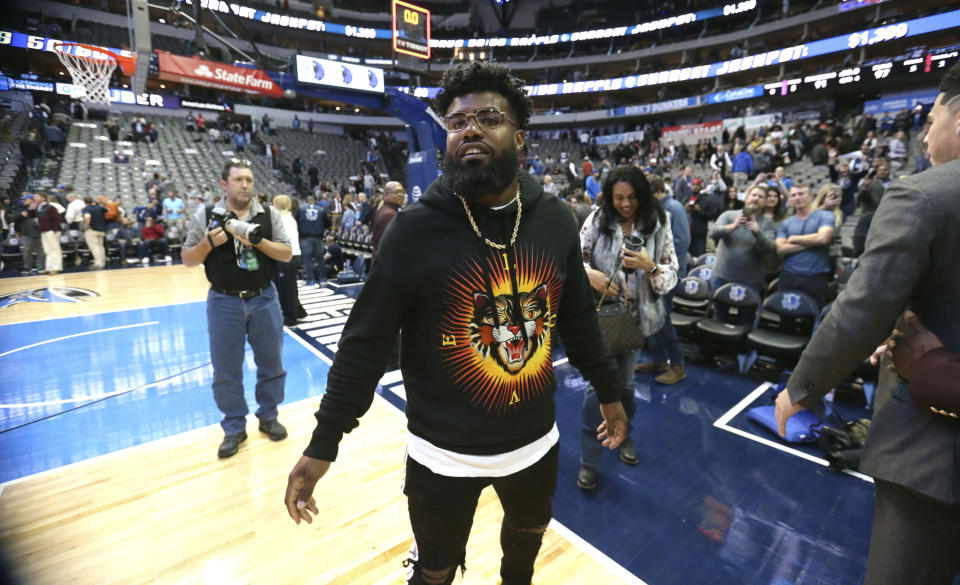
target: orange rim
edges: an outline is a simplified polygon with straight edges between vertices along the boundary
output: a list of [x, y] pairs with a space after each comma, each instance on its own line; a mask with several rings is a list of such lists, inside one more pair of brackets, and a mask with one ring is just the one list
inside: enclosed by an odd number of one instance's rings
[[[120, 55], [100, 46], [77, 43], [64, 42], [54, 45], [54, 50], [58, 51], [62, 51], [64, 47], [79, 47], [97, 53], [104, 55], [116, 61], [123, 72], [128, 77], [132, 75], [135, 65], [135, 54], [129, 56]], [[75, 54], [73, 55], [81, 59], [99, 61], [101, 59]]]

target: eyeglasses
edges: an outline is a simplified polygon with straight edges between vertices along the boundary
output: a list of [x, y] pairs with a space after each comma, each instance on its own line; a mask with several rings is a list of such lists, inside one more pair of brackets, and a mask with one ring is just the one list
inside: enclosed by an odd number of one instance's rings
[[468, 113], [460, 112], [448, 115], [442, 119], [443, 125], [448, 132], [461, 132], [468, 126], [470, 117], [475, 119], [479, 127], [484, 128], [493, 128], [497, 127], [506, 119], [516, 126], [518, 126], [518, 124], [497, 108], [482, 108], [473, 113]]

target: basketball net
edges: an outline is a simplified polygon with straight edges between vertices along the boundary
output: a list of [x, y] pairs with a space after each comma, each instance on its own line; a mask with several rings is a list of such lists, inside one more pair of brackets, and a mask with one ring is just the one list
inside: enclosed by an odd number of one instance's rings
[[[55, 52], [62, 64], [66, 67], [72, 78], [74, 84], [81, 86], [85, 89], [85, 96], [73, 96], [88, 103], [110, 104], [109, 82], [118, 62], [112, 55], [99, 51], [87, 49], [83, 46], [64, 43], [54, 46]], [[70, 46], [74, 47], [72, 54], [64, 50]], [[77, 52], [84, 52], [89, 56], [78, 56]]]

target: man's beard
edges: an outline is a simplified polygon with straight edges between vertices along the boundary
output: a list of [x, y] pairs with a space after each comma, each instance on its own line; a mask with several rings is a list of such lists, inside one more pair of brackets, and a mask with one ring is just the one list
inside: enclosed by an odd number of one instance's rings
[[444, 186], [469, 200], [489, 195], [502, 193], [517, 177], [519, 169], [519, 153], [516, 147], [512, 145], [500, 153], [492, 156], [486, 164], [478, 164], [462, 163], [453, 154], [445, 153], [442, 181]]

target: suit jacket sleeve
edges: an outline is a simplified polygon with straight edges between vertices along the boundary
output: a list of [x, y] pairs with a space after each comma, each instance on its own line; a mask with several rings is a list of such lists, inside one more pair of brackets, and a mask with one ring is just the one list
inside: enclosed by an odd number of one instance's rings
[[807, 346], [787, 385], [791, 401], [806, 406], [814, 403], [853, 370], [889, 335], [917, 285], [931, 267], [931, 250], [938, 228], [938, 214], [926, 193], [914, 187], [915, 181], [892, 182], [876, 213], [867, 239], [865, 251], [844, 292], [837, 300]]

